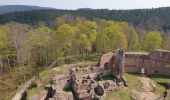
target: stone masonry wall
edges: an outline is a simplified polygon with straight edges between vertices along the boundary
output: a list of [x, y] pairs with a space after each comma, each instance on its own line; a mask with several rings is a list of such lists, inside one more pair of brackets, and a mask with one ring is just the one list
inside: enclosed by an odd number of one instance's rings
[[[156, 50], [154, 51], [149, 54], [143, 53], [127, 52], [126, 51], [125, 58], [125, 71], [128, 72], [140, 72], [142, 67], [143, 69], [144, 67], [146, 74], [159, 74], [170, 75], [170, 67], [166, 67], [169, 66], [170, 66], [170, 51], [160, 50]], [[100, 68], [105, 68], [105, 69], [109, 67], [109, 64], [110, 60], [114, 60], [114, 53], [109, 53], [107, 54], [103, 54], [101, 57], [99, 64], [100, 64]], [[114, 65], [115, 64], [111, 65], [114, 66]]]

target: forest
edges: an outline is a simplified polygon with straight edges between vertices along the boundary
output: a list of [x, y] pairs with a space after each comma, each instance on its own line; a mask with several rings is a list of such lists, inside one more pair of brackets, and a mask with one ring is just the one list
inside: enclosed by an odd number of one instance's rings
[[20, 85], [31, 77], [38, 74], [41, 70], [45, 70], [51, 64], [55, 61], [59, 64], [63, 63], [61, 59], [64, 59], [65, 63], [69, 63], [73, 60], [71, 59], [73, 56], [81, 59], [88, 60], [89, 56], [93, 54], [97, 54], [98, 56], [102, 53], [112, 52], [114, 49], [122, 48], [127, 51], [131, 51], [150, 52], [156, 49], [163, 49], [170, 50], [170, 33], [156, 30], [148, 30], [135, 27], [127, 22], [123, 21], [119, 21], [100, 19], [92, 21], [87, 19], [84, 17], [80, 17], [68, 15], [64, 15], [55, 19], [55, 23], [53, 27], [51, 27], [42, 22], [37, 25], [32, 26], [32, 25], [13, 22], [5, 23], [7, 24], [0, 25], [0, 77], [3, 81], [8, 76], [5, 76], [12, 72], [17, 74], [12, 76], [18, 78], [14, 80], [18, 85]]
[[13, 68], [13, 66], [20, 68], [22, 66], [33, 66], [31, 67], [40, 66], [48, 66], [49, 62], [52, 62], [57, 59], [63, 57], [68, 57], [74, 55], [82, 57], [86, 55], [87, 56], [92, 53], [112, 52], [114, 50], [119, 48], [123, 48], [127, 51], [144, 51], [149, 52], [155, 49], [163, 49], [170, 50], [170, 34], [166, 33], [166, 35], [159, 31], [154, 31], [142, 30], [134, 27], [126, 22], [122, 22], [116, 21], [106, 20], [90, 21], [83, 17], [78, 17], [67, 15], [62, 16], [56, 19], [56, 25], [54, 28], [50, 28], [42, 23], [39, 25], [34, 27], [26, 24], [21, 24], [13, 22], [8, 23], [0, 26], [0, 38], [1, 58], [0, 56], [1, 67], [6, 66], [3, 68], [3, 73]]
[[170, 19], [169, 21], [170, 13], [170, 8], [168, 7], [161, 7], [163, 8], [148, 9], [144, 9], [126, 10], [117, 10], [99, 9], [93, 9], [85, 8], [74, 10], [69, 10], [51, 9], [33, 10], [31, 11], [17, 12], [5, 14], [1, 14], [0, 17], [0, 23], [3, 24], [7, 23], [11, 21], [22, 23], [26, 23], [30, 25], [37, 25], [41, 22], [43, 22], [50, 27], [55, 27], [55, 22], [56, 18], [61, 16], [64, 15], [71, 15], [75, 16], [84, 17], [88, 19], [88, 20], [95, 21], [102, 19], [120, 21], [125, 21], [129, 23], [134, 25], [136, 28], [136, 26], [140, 26], [142, 28], [149, 30], [155, 30], [163, 31], [167, 32], [170, 28]]

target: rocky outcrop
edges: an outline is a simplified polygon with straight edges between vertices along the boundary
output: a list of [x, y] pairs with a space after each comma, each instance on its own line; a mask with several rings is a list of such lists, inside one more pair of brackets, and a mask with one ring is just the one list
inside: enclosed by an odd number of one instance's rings
[[111, 69], [112, 75], [114, 75], [116, 77], [116, 81], [118, 85], [122, 83], [123, 83], [123, 86], [128, 86], [126, 79], [124, 75], [125, 70], [124, 72], [125, 65], [124, 67], [125, 61], [125, 53], [123, 49], [118, 49], [118, 51], [114, 54], [116, 55], [111, 57], [113, 58], [109, 61], [109, 65]]

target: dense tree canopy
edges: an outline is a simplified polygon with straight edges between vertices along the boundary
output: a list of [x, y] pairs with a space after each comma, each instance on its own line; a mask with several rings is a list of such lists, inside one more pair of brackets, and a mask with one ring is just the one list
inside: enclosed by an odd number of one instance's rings
[[165, 49], [170, 50], [170, 32], [169, 34], [165, 36], [165, 38], [163, 42], [164, 42], [164, 45], [163, 45]]
[[86, 9], [70, 10], [48, 9], [31, 11], [19, 12], [0, 15], [0, 23], [2, 24], [7, 23], [11, 21], [19, 22], [22, 23], [26, 23], [32, 25], [37, 25], [41, 22], [45, 22], [46, 25], [50, 26], [50, 27], [55, 25], [56, 23], [55, 24], [56, 17], [59, 17], [66, 14], [69, 15], [73, 15], [71, 19], [67, 20], [64, 19], [68, 19], [66, 15], [65, 18], [61, 18], [57, 20], [57, 24], [62, 24], [66, 23], [68, 24], [70, 23], [75, 24], [75, 20], [77, 16], [86, 18], [89, 20], [93, 20], [97, 21], [99, 19], [113, 20], [120, 21], [125, 21], [129, 23], [131, 23], [135, 26], [139, 26], [146, 29], [151, 30], [159, 30], [168, 31], [170, 28], [170, 22], [169, 18], [170, 8], [166, 7], [168, 8], [147, 9], [126, 10], [118, 10], [98, 9]]
[[[22, 25], [14, 23], [10, 23], [5, 25], [0, 25], [0, 39], [1, 55], [2, 59], [7, 59], [8, 63], [7, 64], [9, 69], [15, 65], [21, 66], [25, 65], [38, 66], [46, 66], [50, 63], [60, 58], [64, 57], [68, 58], [73, 55], [80, 55], [83, 57], [84, 54], [88, 55], [90, 53], [112, 52], [114, 49], [122, 48], [128, 51], [136, 51], [141, 50], [146, 51], [150, 51], [161, 48], [169, 49], [169, 35], [165, 35], [162, 37], [160, 31], [150, 31], [143, 33], [139, 35], [139, 30], [126, 22], [110, 21], [104, 20], [90, 21], [82, 17], [76, 17], [68, 15], [63, 15], [65, 16], [55, 19], [60, 21], [60, 23], [55, 24], [55, 28], [51, 28], [42, 24], [36, 27], [30, 27], [30, 28], [26, 25]], [[17, 64], [11, 64], [11, 62], [15, 63]]]
[[125, 27], [123, 29], [124, 32], [127, 37], [127, 43], [128, 41], [127, 46], [128, 44], [128, 50], [132, 51], [135, 50], [139, 50], [139, 37], [136, 31], [133, 27], [129, 26]]
[[153, 51], [155, 49], [160, 49], [162, 46], [162, 38], [159, 32], [153, 31], [149, 32], [147, 32], [144, 34], [143, 41], [142, 49], [148, 51]]

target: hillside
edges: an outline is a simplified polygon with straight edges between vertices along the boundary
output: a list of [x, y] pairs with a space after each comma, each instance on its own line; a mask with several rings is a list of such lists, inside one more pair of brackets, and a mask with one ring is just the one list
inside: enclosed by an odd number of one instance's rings
[[170, 29], [170, 8], [168, 7], [166, 8], [149, 9], [145, 9], [127, 10], [117, 10], [99, 9], [87, 9], [69, 10], [50, 9], [48, 9], [27, 11], [21, 12], [17, 12], [0, 15], [0, 24], [3, 24], [12, 21], [23, 23], [31, 24], [32, 25], [36, 25], [40, 22], [44, 22], [48, 25], [54, 24], [53, 23], [57, 16], [58, 17], [67, 14], [77, 16], [83, 16], [87, 18], [88, 19], [92, 20], [100, 18], [101, 19], [113, 20], [120, 21], [126, 21], [129, 23], [131, 23], [136, 26], [141, 26], [147, 29], [156, 29], [166, 31]]
[[46, 9], [50, 9], [48, 8], [43, 7], [33, 6], [19, 5], [6, 5], [4, 6], [0, 6], [0, 14], [3, 14], [15, 12], [27, 11], [34, 10]]

